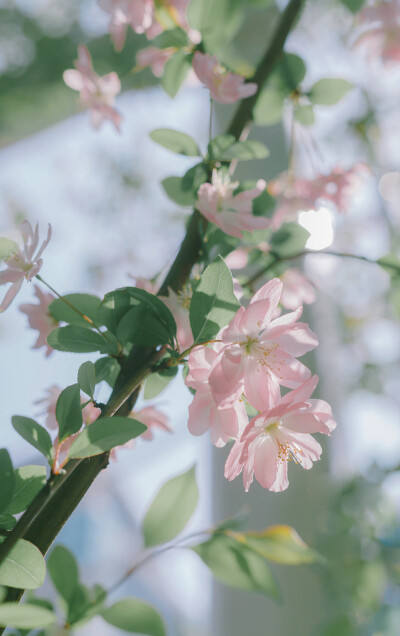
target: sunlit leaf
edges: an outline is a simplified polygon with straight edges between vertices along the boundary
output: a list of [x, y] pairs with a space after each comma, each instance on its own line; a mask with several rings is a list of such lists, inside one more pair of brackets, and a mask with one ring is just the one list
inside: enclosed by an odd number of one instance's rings
[[6, 449], [0, 449], [0, 513], [6, 511], [12, 499], [15, 488], [15, 476], [10, 456]]
[[18, 415], [12, 417], [12, 423], [13, 427], [19, 434], [24, 439], [42, 453], [51, 464], [53, 455], [53, 446], [51, 438], [48, 432], [33, 419], [22, 416], [16, 416]]
[[69, 458], [81, 458], [93, 456], [110, 450], [116, 446], [122, 445], [140, 435], [148, 428], [140, 422], [131, 418], [115, 416], [113, 417], [105, 417], [97, 420], [82, 430], [72, 443], [69, 454]]
[[15, 470], [15, 475], [16, 481], [14, 494], [11, 502], [6, 511], [11, 514], [16, 514], [25, 510], [40, 491], [46, 483], [46, 470], [45, 466], [37, 465], [27, 465]]
[[44, 559], [38, 548], [26, 540], [20, 539], [11, 550], [8, 555], [0, 565], [0, 585], [4, 585], [10, 587], [24, 589], [35, 589], [39, 587], [43, 584], [45, 578], [46, 568]]
[[198, 156], [201, 154], [196, 142], [192, 137], [182, 132], [175, 130], [162, 128], [154, 130], [149, 134], [152, 140], [171, 151], [176, 153], [188, 156]]
[[149, 604], [143, 601], [131, 598], [126, 598], [105, 609], [101, 612], [101, 616], [110, 624], [117, 628], [129, 633], [144, 634], [150, 636], [165, 636], [166, 633], [163, 621], [158, 612]]
[[0, 625], [12, 627], [20, 629], [35, 629], [48, 626], [56, 622], [57, 618], [53, 612], [45, 608], [37, 606], [36, 604], [30, 603], [18, 604], [20, 603], [4, 603], [0, 605]]

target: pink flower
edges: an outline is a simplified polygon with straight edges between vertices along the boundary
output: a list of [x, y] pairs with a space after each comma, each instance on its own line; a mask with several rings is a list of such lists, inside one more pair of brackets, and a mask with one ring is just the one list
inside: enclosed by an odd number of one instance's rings
[[189, 348], [193, 343], [193, 337], [190, 324], [189, 315], [189, 311], [191, 296], [191, 290], [190, 292], [184, 288], [177, 294], [170, 288], [168, 288], [169, 293], [169, 297], [159, 297], [170, 310], [175, 320], [177, 328], [177, 342], [180, 353]]
[[161, 49], [154, 47], [148, 47], [139, 51], [136, 56], [137, 65], [142, 68], [150, 66], [153, 73], [157, 77], [161, 77], [166, 63], [174, 53], [176, 49], [172, 47]]
[[19, 305], [20, 312], [21, 311], [27, 315], [30, 328], [37, 330], [39, 334], [36, 342], [32, 348], [37, 349], [42, 347], [46, 347], [46, 357], [50, 356], [53, 351], [52, 347], [47, 342], [47, 337], [54, 328], [59, 324], [50, 313], [48, 309], [49, 305], [55, 298], [52, 294], [43, 292], [37, 285], [34, 286], [35, 294], [40, 303], [38, 304], [29, 303]]
[[245, 406], [243, 400], [237, 399], [231, 405], [222, 408], [217, 405], [208, 381], [210, 372], [217, 356], [217, 347], [197, 347], [191, 352], [188, 360], [189, 372], [185, 380], [186, 385], [196, 390], [195, 396], [189, 408], [188, 428], [191, 434], [197, 436], [203, 435], [209, 429], [211, 441], [216, 447], [223, 447], [230, 438], [238, 439], [248, 422]]
[[107, 12], [110, 16], [109, 29], [116, 50], [121, 51], [124, 45], [126, 37], [127, 28], [131, 26], [134, 31], [139, 34], [144, 33], [152, 28], [155, 18], [155, 10], [153, 0], [100, 0], [99, 4], [103, 10]]
[[353, 46], [358, 47], [365, 48], [369, 59], [377, 58], [381, 58], [384, 63], [400, 62], [400, 26], [399, 22], [400, 14], [400, 3], [396, 0], [389, 1], [381, 2], [373, 6], [368, 6], [361, 10], [358, 15], [358, 21], [368, 28], [356, 40]]
[[225, 68], [220, 65], [216, 57], [196, 51], [193, 58], [193, 68], [200, 81], [209, 89], [211, 98], [218, 102], [226, 104], [231, 104], [236, 102], [241, 99], [249, 97], [253, 95], [257, 92], [257, 84], [253, 83], [245, 83], [245, 77], [228, 72]]
[[253, 248], [239, 247], [231, 252], [226, 256], [225, 261], [228, 266], [231, 270], [237, 270], [242, 269], [247, 266], [248, 262], [248, 253]]
[[133, 419], [137, 420], [147, 426], [147, 430], [139, 436], [144, 440], [151, 441], [154, 437], [154, 429], [159, 429], [171, 433], [172, 431], [169, 425], [167, 416], [160, 411], [150, 405], [138, 411], [132, 411], [130, 415]]
[[302, 272], [295, 268], [290, 268], [280, 277], [283, 284], [280, 302], [286, 309], [294, 310], [304, 304], [311, 304], [315, 302], [316, 298], [315, 289], [313, 285], [307, 277]]
[[143, 277], [137, 277], [139, 278], [135, 278], [135, 286], [140, 289], [142, 289], [148, 292], [149, 293], [156, 294], [158, 290], [158, 285], [150, 280], [147, 279]]
[[70, 69], [65, 71], [63, 75], [64, 82], [72, 89], [80, 92], [80, 101], [83, 107], [91, 111], [91, 120], [94, 128], [98, 129], [105, 120], [109, 119], [119, 132], [122, 118], [118, 111], [113, 108], [115, 97], [121, 90], [121, 85], [117, 74], [112, 72], [102, 77], [98, 76], [93, 70], [91, 57], [88, 49], [81, 44], [78, 48], [78, 59], [75, 63], [76, 70]]
[[317, 338], [305, 323], [297, 322], [302, 312], [302, 306], [295, 311], [273, 319], [274, 314], [280, 300], [283, 285], [279, 279], [275, 278], [261, 287], [251, 300], [248, 308], [240, 307], [228, 326], [222, 330], [219, 336], [223, 343], [209, 376], [209, 382], [217, 404], [223, 406], [230, 405], [243, 391], [250, 404], [259, 411], [265, 407], [266, 400], [273, 404], [280, 394], [279, 385], [294, 389], [310, 376], [310, 370], [296, 359], [317, 346]]
[[243, 237], [243, 231], [251, 231], [267, 228], [270, 224], [270, 220], [260, 216], [252, 216], [252, 201], [262, 193], [266, 186], [266, 182], [262, 179], [258, 180], [256, 187], [233, 195], [234, 190], [238, 187], [238, 183], [231, 183], [229, 177], [224, 177], [217, 171], [213, 169], [212, 183], [203, 183], [198, 190], [198, 198], [195, 206], [207, 219], [215, 224], [229, 235], [239, 238]]
[[247, 493], [254, 477], [263, 487], [275, 492], [284, 491], [288, 486], [288, 462], [293, 460], [307, 470], [311, 468], [314, 462], [319, 460], [322, 450], [321, 445], [310, 435], [317, 432], [330, 435], [336, 426], [330, 406], [326, 402], [315, 399], [309, 399], [318, 382], [318, 376], [313, 376], [297, 389], [289, 392], [282, 398], [276, 394], [273, 404], [266, 401], [262, 412], [250, 421], [240, 440], [235, 443], [228, 457], [225, 467], [225, 477], [229, 480], [234, 480], [243, 470], [243, 482]]
[[8, 268], [0, 272], [0, 285], [11, 283], [11, 287], [8, 290], [0, 306], [0, 313], [9, 307], [22, 285], [24, 279], [31, 281], [33, 277], [37, 275], [41, 268], [43, 263], [41, 256], [44, 250], [47, 246], [51, 237], [51, 227], [49, 224], [47, 237], [38, 250], [39, 240], [38, 225], [37, 223], [34, 231], [28, 221], [24, 221], [21, 225], [21, 230], [23, 241], [23, 247], [12, 252], [11, 256], [4, 262]]

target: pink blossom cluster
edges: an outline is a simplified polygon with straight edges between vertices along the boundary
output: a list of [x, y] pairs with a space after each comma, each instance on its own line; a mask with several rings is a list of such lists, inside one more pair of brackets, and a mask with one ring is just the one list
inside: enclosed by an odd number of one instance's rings
[[317, 210], [324, 203], [332, 204], [338, 211], [344, 212], [349, 203], [351, 198], [359, 186], [364, 175], [368, 172], [368, 168], [365, 164], [360, 162], [347, 169], [338, 166], [328, 175], [321, 174], [312, 179], [296, 178], [290, 173], [284, 173], [274, 180], [268, 183], [268, 190], [272, 196], [277, 197], [277, 206], [272, 221], [272, 228], [277, 229], [286, 221], [295, 220], [299, 211]]
[[69, 69], [64, 72], [63, 77], [65, 84], [80, 93], [80, 103], [86, 109], [90, 110], [92, 124], [95, 129], [99, 128], [106, 119], [110, 120], [114, 125], [119, 132], [122, 119], [120, 114], [113, 106], [116, 95], [120, 93], [121, 84], [118, 76], [114, 71], [102, 77], [96, 74], [93, 69], [91, 56], [86, 46], [80, 45], [78, 48], [78, 59], [75, 63], [75, 69]]
[[356, 39], [353, 46], [365, 49], [367, 55], [370, 60], [377, 58], [381, 59], [385, 64], [396, 63], [400, 62], [400, 4], [399, 0], [386, 0], [376, 3], [372, 6], [367, 6], [360, 11], [357, 16], [359, 23], [365, 27], [363, 31]]
[[[317, 346], [317, 339], [306, 323], [298, 322], [303, 307], [274, 319], [283, 289], [283, 282], [276, 278], [265, 284], [253, 297], [247, 307], [240, 307], [228, 326], [222, 329], [211, 346], [195, 347], [188, 358], [189, 370], [185, 383], [196, 391], [193, 401], [189, 408], [189, 431], [195, 435], [201, 435], [209, 429], [212, 442], [217, 446], [222, 446], [230, 439], [236, 440], [226, 463], [226, 477], [231, 480], [242, 472], [246, 492], [254, 478], [264, 487], [272, 491], [281, 491], [288, 487], [287, 464], [293, 459], [307, 469], [321, 457], [321, 447], [310, 435], [316, 432], [328, 434], [336, 427], [329, 405], [322, 401], [309, 399], [319, 379], [297, 359]], [[259, 413], [248, 423], [246, 404]], [[281, 386], [292, 390], [281, 398]]]
[[51, 225], [48, 226], [48, 230], [47, 237], [39, 248], [39, 231], [37, 223], [34, 231], [28, 221], [24, 221], [21, 225], [21, 231], [23, 242], [23, 246], [12, 251], [10, 257], [5, 260], [6, 269], [0, 272], [0, 285], [11, 283], [0, 305], [0, 313], [6, 310], [10, 305], [20, 290], [24, 280], [31, 281], [39, 272], [42, 266], [43, 262], [41, 257], [51, 238]]

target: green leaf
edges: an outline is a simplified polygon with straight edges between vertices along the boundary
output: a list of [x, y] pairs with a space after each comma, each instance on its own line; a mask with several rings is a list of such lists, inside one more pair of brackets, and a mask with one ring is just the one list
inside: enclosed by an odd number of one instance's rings
[[161, 128], [152, 131], [150, 134], [151, 139], [162, 146], [175, 153], [187, 156], [200, 156], [200, 151], [194, 139], [190, 136], [182, 132], [170, 129]]
[[32, 603], [26, 603], [22, 604], [16, 603], [4, 603], [0, 605], [0, 625], [12, 627], [20, 629], [35, 629], [47, 626], [56, 622], [57, 618], [53, 612], [45, 608], [40, 607]]
[[188, 20], [191, 27], [199, 31], [202, 35], [202, 40], [207, 52], [214, 53], [221, 49], [224, 44], [231, 42], [242, 23], [243, 7], [243, 3], [233, 0], [191, 0], [188, 7], [187, 12]]
[[263, 143], [253, 140], [247, 140], [245, 141], [238, 141], [226, 149], [220, 158], [222, 161], [233, 160], [245, 161], [255, 159], [262, 159], [269, 156], [269, 150]]
[[117, 336], [119, 341], [124, 345], [128, 342], [139, 345], [154, 346], [165, 344], [173, 344], [170, 331], [165, 327], [155, 315], [151, 313], [146, 305], [138, 305], [131, 308], [120, 321], [117, 330]]
[[314, 111], [312, 105], [297, 105], [294, 109], [294, 117], [298, 122], [304, 126], [309, 126], [313, 124], [315, 120]]
[[285, 565], [298, 565], [304, 563], [311, 563], [322, 559], [320, 556], [306, 544], [292, 527], [285, 525], [276, 525], [259, 532], [231, 533], [231, 537], [234, 535], [237, 541], [242, 542], [268, 560]]
[[161, 84], [169, 96], [174, 97], [177, 93], [191, 68], [192, 56], [187, 54], [184, 50], [179, 50], [165, 63], [163, 75], [161, 79]]
[[195, 465], [190, 470], [173, 478], [164, 484], [155, 497], [148, 510], [143, 523], [143, 530], [145, 545], [149, 547], [170, 541], [182, 531], [188, 522], [194, 511], [197, 505], [199, 495], [195, 475]]
[[178, 371], [178, 366], [168, 368], [161, 373], [154, 373], [149, 376], [146, 381], [144, 387], [144, 399], [151, 399], [155, 397], [161, 393], [165, 389], [169, 383], [176, 375]]
[[49, 345], [56, 350], [77, 353], [85, 353], [99, 351], [105, 345], [105, 339], [98, 333], [89, 329], [80, 326], [70, 325], [72, 326], [61, 327], [57, 328], [49, 334], [47, 340]]
[[381, 258], [376, 261], [379, 266], [386, 271], [390, 275], [392, 279], [396, 279], [400, 277], [400, 259], [396, 254], [390, 253], [389, 254]]
[[56, 417], [59, 427], [59, 442], [63, 442], [66, 438], [79, 431], [83, 423], [80, 396], [80, 388], [78, 384], [74, 384], [65, 388], [61, 393], [57, 401], [56, 408]]
[[261, 126], [269, 126], [277, 124], [282, 120], [284, 101], [284, 95], [273, 86], [269, 86], [260, 93], [253, 111], [254, 124]]
[[338, 78], [328, 78], [326, 79], [322, 79], [318, 81], [313, 85], [308, 93], [309, 98], [312, 103], [320, 105], [333, 105], [340, 101], [348, 92], [354, 88], [353, 84], [346, 80]]
[[171, 200], [180, 205], [185, 207], [194, 205], [197, 199], [197, 193], [201, 184], [207, 181], [208, 177], [208, 168], [202, 163], [197, 164], [187, 171], [183, 177], [167, 177], [162, 181], [162, 185], [166, 193]]
[[271, 251], [280, 257], [285, 258], [296, 254], [304, 249], [310, 234], [306, 229], [295, 223], [286, 223], [278, 231], [273, 234], [270, 240]]
[[237, 141], [234, 135], [226, 134], [222, 134], [217, 136], [210, 141], [208, 145], [208, 157], [207, 157], [209, 161], [219, 161], [226, 151], [237, 142]]
[[12, 530], [15, 526], [17, 522], [15, 518], [11, 514], [5, 513], [7, 514], [0, 514], [0, 529], [8, 531]]
[[122, 445], [142, 434], [147, 428], [144, 424], [131, 418], [115, 416], [113, 417], [105, 417], [97, 420], [81, 431], [81, 432], [73, 442], [70, 449], [69, 458], [81, 458], [93, 456], [110, 450], [116, 446]]
[[179, 27], [175, 28], [166, 30], [158, 36], [152, 40], [152, 46], [163, 49], [164, 48], [174, 47], [175, 48], [181, 48], [188, 45], [188, 36], [186, 32], [182, 28]]
[[354, 14], [358, 12], [364, 5], [365, 4], [365, 0], [340, 0], [342, 3], [344, 5]]
[[106, 381], [112, 389], [113, 388], [117, 378], [120, 371], [120, 366], [118, 362], [114, 359], [109, 357], [98, 358], [94, 364], [95, 368], [96, 384], [102, 381]]
[[292, 92], [298, 90], [299, 86], [304, 79], [306, 72], [306, 65], [302, 58], [297, 55], [289, 53], [284, 53], [280, 60], [277, 64], [271, 80], [273, 85], [277, 86], [283, 93], [285, 97]]
[[94, 394], [96, 383], [96, 373], [95, 366], [92, 362], [88, 361], [80, 365], [78, 372], [77, 380], [80, 388], [85, 394], [94, 399]]
[[19, 249], [18, 244], [14, 241], [5, 237], [0, 237], [0, 264], [10, 259]]
[[232, 274], [222, 258], [220, 256], [205, 269], [195, 290], [191, 302], [189, 315], [193, 336], [196, 342], [206, 341], [214, 337], [223, 326], [227, 325], [238, 309], [240, 304], [233, 292], [233, 285]]
[[192, 548], [209, 568], [217, 579], [227, 585], [246, 590], [260, 592], [276, 600], [280, 599], [280, 593], [274, 575], [263, 557], [234, 539], [224, 534], [217, 534], [208, 541]]
[[79, 582], [79, 572], [77, 563], [73, 555], [68, 549], [61, 545], [57, 545], [51, 552], [47, 562], [48, 571], [55, 587], [60, 596], [70, 605]]
[[48, 432], [33, 419], [22, 416], [16, 416], [18, 415], [12, 417], [12, 425], [19, 435], [43, 454], [51, 464], [53, 457], [53, 446], [51, 438]]
[[[49, 306], [49, 310], [51, 314], [57, 322], [65, 322], [71, 325], [75, 325], [88, 328], [94, 327], [90, 322], [84, 319], [80, 314], [86, 316], [97, 324], [97, 311], [100, 305], [101, 300], [97, 296], [86, 294], [74, 293], [76, 294], [68, 294], [63, 297], [69, 304], [62, 299], [55, 299]], [[81, 314], [77, 313], [70, 305], [76, 308]]]
[[11, 460], [8, 451], [5, 449], [0, 449], [0, 513], [1, 513], [7, 510], [13, 496], [15, 488], [15, 476]]
[[24, 511], [30, 504], [46, 483], [46, 467], [39, 465], [29, 465], [16, 469], [15, 472], [16, 484], [13, 498], [10, 505], [8, 507], [7, 512], [11, 514], [17, 514]]
[[119, 601], [110, 607], [105, 609], [101, 612], [101, 616], [110, 624], [117, 628], [130, 633], [144, 634], [150, 636], [165, 636], [166, 633], [162, 618], [156, 610], [148, 603], [131, 598], [127, 598]]
[[24, 589], [35, 589], [41, 586], [44, 582], [46, 570], [45, 562], [41, 553], [35, 545], [21, 538], [11, 550], [8, 555], [0, 565], [0, 585], [4, 585], [10, 587]]

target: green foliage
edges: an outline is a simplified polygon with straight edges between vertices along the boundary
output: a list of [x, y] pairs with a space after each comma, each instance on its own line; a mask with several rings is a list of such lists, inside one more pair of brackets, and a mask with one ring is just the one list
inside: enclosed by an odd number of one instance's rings
[[286, 223], [276, 232], [272, 236], [270, 241], [271, 251], [279, 257], [282, 258], [286, 258], [296, 254], [304, 249], [310, 234], [308, 231], [296, 223]]
[[0, 514], [0, 529], [2, 530], [9, 531], [13, 529], [15, 527], [16, 523], [16, 519], [12, 515], [8, 513], [3, 513], [5, 514]]
[[348, 8], [352, 13], [356, 13], [364, 6], [365, 2], [365, 0], [340, 0], [340, 2]]
[[177, 93], [185, 80], [191, 68], [192, 56], [187, 54], [184, 50], [179, 50], [169, 59], [165, 65], [163, 75], [161, 79], [161, 83], [164, 89], [170, 97], [174, 97]]
[[267, 86], [261, 93], [257, 100], [257, 101], [253, 111], [254, 124], [261, 126], [270, 126], [279, 123], [282, 118], [285, 95], [274, 86]]
[[68, 549], [61, 545], [57, 545], [51, 552], [47, 562], [47, 568], [56, 590], [65, 601], [69, 608], [74, 598], [75, 592], [79, 582], [79, 572], [77, 563], [73, 555]]
[[236, 312], [240, 305], [233, 291], [233, 285], [232, 274], [222, 258], [219, 257], [205, 269], [195, 290], [191, 301], [189, 314], [192, 331], [195, 342], [207, 341], [215, 336], [221, 328], [227, 324]]
[[269, 152], [266, 146], [261, 142], [253, 140], [239, 141], [232, 135], [227, 135], [223, 134], [216, 137], [210, 141], [208, 148], [208, 160], [213, 162], [218, 161], [229, 161], [236, 160], [245, 161], [253, 159], [262, 159], [268, 156]]
[[96, 373], [95, 366], [92, 362], [88, 361], [79, 366], [77, 379], [80, 389], [93, 400], [96, 383]]
[[179, 27], [174, 28], [166, 30], [152, 40], [152, 46], [163, 49], [164, 48], [174, 47], [175, 48], [182, 48], [188, 45], [188, 36], [185, 30]]
[[208, 177], [208, 168], [202, 163], [197, 164], [187, 171], [183, 177], [178, 177], [174, 176], [165, 178], [161, 183], [167, 195], [171, 200], [180, 205], [185, 207], [194, 205], [197, 199], [197, 193], [201, 184], [207, 181]]
[[244, 544], [270, 561], [286, 565], [296, 565], [315, 562], [321, 559], [315, 551], [309, 548], [293, 528], [285, 525], [278, 525], [276, 526], [271, 526], [260, 532], [230, 533], [237, 541]]
[[280, 592], [274, 575], [263, 557], [244, 544], [225, 534], [216, 534], [209, 540], [192, 548], [209, 568], [217, 579], [226, 585], [250, 591], [260, 592], [276, 600], [280, 599]]
[[304, 104], [294, 106], [294, 117], [298, 122], [304, 126], [309, 126], [313, 125], [315, 121], [315, 117], [313, 107], [308, 104]]
[[12, 416], [12, 425], [19, 435], [43, 454], [51, 465], [53, 458], [53, 446], [51, 438], [48, 432], [33, 419], [22, 416]]
[[46, 469], [44, 466], [36, 465], [27, 465], [15, 470], [15, 488], [12, 500], [6, 511], [11, 514], [17, 514], [24, 511], [30, 504], [46, 483]]
[[[92, 328], [93, 326], [90, 322], [84, 319], [80, 314], [88, 317], [92, 321], [96, 323], [97, 319], [97, 311], [100, 305], [101, 300], [96, 296], [87, 294], [76, 293], [72, 294], [68, 294], [63, 297], [66, 300], [60, 299], [55, 299], [49, 306], [49, 310], [51, 314], [57, 322], [65, 322], [71, 325], [76, 325], [81, 327]], [[80, 313], [74, 310], [73, 307], [77, 309]], [[69, 303], [68, 305], [65, 301]]]
[[0, 491], [0, 513], [6, 511], [13, 497], [15, 489], [15, 476], [11, 460], [8, 451], [5, 449], [0, 449], [0, 482], [1, 486]]
[[340, 101], [349, 91], [353, 89], [353, 84], [346, 80], [338, 78], [329, 78], [325, 79], [321, 79], [315, 83], [307, 94], [310, 100], [313, 104], [324, 105], [333, 105]]
[[57, 401], [56, 408], [56, 417], [59, 428], [59, 442], [63, 442], [66, 438], [79, 431], [83, 423], [80, 396], [80, 388], [78, 383], [65, 388], [61, 393]]
[[201, 33], [204, 46], [209, 53], [215, 53], [225, 44], [231, 41], [240, 26], [242, 20], [243, 4], [237, 0], [209, 0], [191, 0], [187, 12], [188, 18], [190, 25]]
[[101, 616], [110, 624], [117, 628], [130, 633], [144, 634], [150, 636], [165, 636], [166, 633], [162, 618], [156, 610], [149, 604], [139, 600], [131, 598], [126, 598], [105, 609], [101, 612]]
[[200, 156], [201, 154], [196, 142], [192, 137], [184, 133], [175, 130], [162, 128], [160, 129], [153, 130], [150, 134], [151, 139], [162, 146], [175, 153], [187, 156]]
[[145, 431], [147, 427], [139, 421], [126, 417], [115, 416], [113, 417], [105, 417], [97, 420], [82, 430], [73, 442], [70, 449], [69, 458], [81, 458], [93, 456], [110, 450], [116, 446], [122, 445], [140, 435]]
[[193, 513], [197, 505], [199, 495], [195, 475], [195, 467], [192, 467], [189, 471], [177, 476], [165, 483], [155, 497], [148, 510], [143, 523], [143, 531], [146, 548], [170, 541], [181, 532], [186, 525]]
[[206, 251], [207, 257], [206, 262], [209, 263], [215, 260], [219, 256], [225, 257], [239, 245], [239, 239], [228, 235], [213, 224], [208, 224], [207, 231], [204, 241], [204, 248]]
[[50, 333], [47, 339], [48, 344], [55, 349], [60, 351], [78, 353], [86, 353], [98, 351], [102, 349], [105, 343], [104, 338], [98, 333], [80, 326], [70, 325], [72, 326], [59, 327]]
[[47, 626], [56, 622], [57, 617], [53, 612], [46, 608], [44, 608], [32, 603], [25, 603], [21, 605], [18, 603], [4, 603], [0, 605], [0, 625], [29, 630]]
[[6, 261], [12, 257], [18, 250], [18, 245], [16, 242], [5, 237], [0, 237], [0, 264]]
[[377, 260], [377, 264], [383, 269], [388, 272], [392, 279], [393, 280], [400, 280], [400, 258], [395, 254], [391, 253]]
[[147, 379], [144, 386], [144, 399], [151, 399], [155, 397], [161, 393], [165, 389], [169, 383], [176, 375], [178, 371], [178, 367], [177, 366], [173, 367], [170, 367], [163, 371], [151, 374]]
[[293, 91], [297, 91], [299, 86], [304, 79], [306, 72], [306, 65], [302, 58], [297, 55], [289, 53], [284, 53], [281, 59], [277, 64], [273, 73], [271, 80], [272, 85], [279, 87], [283, 94], [287, 96]]
[[21, 589], [35, 589], [41, 586], [44, 582], [46, 570], [45, 562], [41, 553], [36, 546], [26, 540], [20, 539], [5, 558], [0, 565], [0, 585]]
[[94, 365], [95, 369], [96, 383], [103, 381], [107, 382], [111, 388], [113, 388], [117, 378], [120, 371], [120, 366], [116, 360], [112, 358], [108, 357], [102, 357], [95, 361]]

